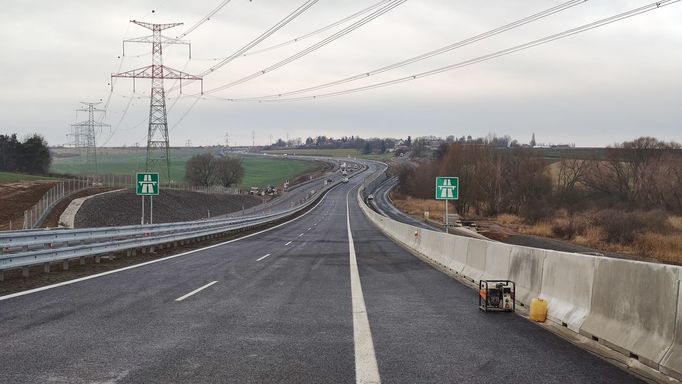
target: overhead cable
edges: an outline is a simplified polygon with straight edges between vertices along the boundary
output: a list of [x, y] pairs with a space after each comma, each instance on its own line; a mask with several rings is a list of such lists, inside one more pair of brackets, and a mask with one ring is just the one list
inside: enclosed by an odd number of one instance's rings
[[175, 37], [178, 39], [180, 39], [192, 32], [200, 26], [205, 22], [207, 21], [229, 3], [232, 1], [230, 0], [224, 0], [223, 2], [214, 9], [206, 16], [189, 28], [184, 32], [178, 36]]
[[209, 90], [205, 92], [209, 94], [233, 87], [261, 76], [292, 62], [332, 42], [358, 28], [370, 22], [400, 5], [408, 0], [392, 0], [391, 2], [354, 23], [338, 32], [317, 43], [312, 45], [305, 49], [293, 55], [270, 66], [238, 80], [232, 82]]
[[260, 49], [245, 53], [241, 56], [249, 56], [280, 48], [289, 45], [296, 43], [308, 38], [316, 35], [343, 24], [377, 8], [382, 5], [391, 1], [392, 0], [382, 0], [372, 5], [333, 23], [306, 34], [284, 42]]
[[584, 32], [645, 13], [676, 3], [682, 0], [662, 0], [625, 12], [552, 35], [523, 44], [465, 61], [412, 75], [361, 87], [352, 88], [344, 90], [310, 96], [291, 98], [269, 99], [245, 98], [217, 98], [225, 101], [268, 102], [286, 102], [310, 100], [337, 96], [364, 91], [397, 84], [446, 72], [455, 69], [464, 67], [511, 54]]
[[255, 97], [252, 99], [282, 98], [298, 94], [310, 92], [335, 86], [354, 81], [365, 79], [369, 77], [431, 58], [474, 43], [483, 40], [493, 37], [502, 33], [519, 27], [587, 2], [589, 0], [572, 0], [505, 25], [466, 39], [419, 55], [393, 64], [345, 78], [315, 86], [277, 94]]
[[319, 1], [320, 0], [308, 0], [283, 19], [262, 34], [261, 35], [215, 65], [202, 72], [199, 76], [202, 77], [212, 73], [245, 53], [286, 25], [303, 13]]

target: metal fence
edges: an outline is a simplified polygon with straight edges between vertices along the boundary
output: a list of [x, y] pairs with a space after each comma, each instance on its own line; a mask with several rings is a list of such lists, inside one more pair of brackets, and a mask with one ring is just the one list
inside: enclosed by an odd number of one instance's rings
[[76, 178], [58, 182], [55, 186], [48, 190], [36, 204], [24, 212], [23, 219], [23, 229], [27, 229], [34, 228], [39, 225], [46, 217], [51, 209], [60, 201], [65, 197], [74, 194], [91, 186], [90, 181], [86, 178]]

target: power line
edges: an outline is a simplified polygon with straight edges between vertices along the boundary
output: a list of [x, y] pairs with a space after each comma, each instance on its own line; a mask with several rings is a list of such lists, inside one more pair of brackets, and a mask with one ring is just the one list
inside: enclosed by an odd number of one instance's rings
[[317, 3], [320, 0], [308, 0], [291, 13], [272, 27], [258, 37], [247, 44], [217, 64], [211, 67], [200, 74], [201, 77], [208, 75], [232, 61], [260, 43], [283, 27]]
[[419, 55], [393, 64], [342, 79], [315, 86], [282, 93], [252, 98], [255, 99], [280, 98], [327, 88], [358, 80], [365, 79], [369, 77], [418, 62], [474, 43], [483, 40], [493, 37], [502, 33], [519, 27], [587, 2], [589, 0], [572, 0], [507, 24], [483, 33], [437, 49]]
[[377, 8], [382, 5], [391, 1], [392, 0], [382, 0], [377, 3], [352, 14], [344, 18], [333, 23], [311, 32], [293, 39], [251, 52], [244, 53], [242, 56], [249, 56], [280, 48], [284, 46], [290, 45], [321, 33], [345, 23], [356, 18]]
[[409, 76], [404, 77], [360, 87], [352, 88], [340, 91], [302, 97], [281, 99], [229, 98], [214, 97], [212, 98], [234, 102], [240, 101], [253, 102], [288, 102], [310, 100], [331, 97], [360, 92], [397, 84], [442, 73], [455, 69], [468, 66], [497, 58], [521, 51], [587, 31], [648, 12], [676, 3], [682, 0], [663, 0], [628, 11], [571, 29], [523, 44], [465, 61]]
[[179, 125], [180, 125], [185, 118], [192, 110], [196, 105], [201, 98], [202, 97], [196, 97], [194, 101], [190, 106], [183, 114], [175, 124], [171, 127], [171, 131], [172, 131]]
[[179, 39], [180, 39], [192, 32], [200, 26], [205, 22], [207, 21], [218, 12], [232, 0], [224, 0], [221, 4], [214, 9], [206, 16], [189, 28], [184, 32], [178, 36], [175, 37]]
[[392, 0], [391, 2], [367, 16], [338, 32], [315, 44], [283, 60], [268, 67], [243, 78], [221, 86], [211, 89], [205, 93], [214, 93], [246, 82], [270, 72], [294, 61], [332, 42], [358, 28], [364, 25], [386, 13], [407, 1], [408, 0]]
[[99, 146], [103, 147], [107, 145], [113, 137], [116, 132], [117, 132], [123, 121], [133, 101], [133, 97], [130, 97], [127, 104], [124, 109], [119, 120], [107, 138], [104, 143]]

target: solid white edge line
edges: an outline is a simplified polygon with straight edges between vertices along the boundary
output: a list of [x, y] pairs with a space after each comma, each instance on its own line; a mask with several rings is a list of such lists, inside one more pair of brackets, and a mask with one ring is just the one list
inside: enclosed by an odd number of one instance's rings
[[288, 241], [290, 242], [285, 243], [285, 246], [287, 246], [291, 244], [292, 242], [293, 241]]
[[267, 229], [258, 232], [217, 244], [166, 257], [118, 269], [63, 282], [36, 288], [3, 296], [0, 296], [0, 301], [6, 300], [43, 291], [92, 279], [140, 267], [184, 256], [190, 254], [221, 246], [265, 233], [295, 221], [305, 216], [314, 210], [323, 202], [327, 195], [325, 194], [322, 198], [313, 208], [301, 215], [288, 221]]
[[354, 343], [356, 383], [363, 384], [376, 384], [380, 383], [380, 377], [368, 318], [360, 279], [350, 222], [349, 201], [349, 194], [356, 188], [351, 188], [347, 195], [346, 200], [347, 208], [346, 212], [347, 218], [347, 227], [349, 246], [351, 285]]
[[255, 261], [260, 261], [270, 256], [271, 254], [269, 253], [265, 255], [260, 258]]
[[217, 283], [217, 281], [211, 281], [213, 282], [207, 284], [188, 293], [174, 300], [177, 302], [181, 301], [205, 289]]

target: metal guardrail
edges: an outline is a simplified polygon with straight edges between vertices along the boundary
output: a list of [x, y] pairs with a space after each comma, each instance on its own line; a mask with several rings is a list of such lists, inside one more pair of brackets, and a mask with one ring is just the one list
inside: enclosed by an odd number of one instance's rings
[[194, 229], [201, 229], [243, 223], [276, 216], [285, 213], [292, 212], [300, 207], [294, 207], [279, 212], [255, 216], [216, 219], [169, 223], [124, 226], [75, 229], [60, 228], [56, 229], [42, 229], [8, 232], [0, 232], [0, 254], [40, 248], [52, 248], [59, 245], [77, 242], [88, 242], [113, 240], [126, 237], [140, 237]]
[[[113, 253], [157, 246], [220, 234], [244, 231], [291, 216], [307, 208], [340, 183], [337, 182], [326, 185], [312, 194], [308, 194], [300, 205], [274, 213], [233, 218], [220, 218], [186, 222], [83, 229], [37, 229], [20, 231], [0, 232], [0, 281], [2, 278], [2, 271], [42, 264], [48, 265], [54, 262]], [[356, 176], [368, 168], [366, 167], [350, 177]]]
[[333, 183], [325, 186], [299, 206], [271, 214], [237, 218], [119, 227], [108, 227], [76, 230], [70, 229], [36, 230], [0, 232], [0, 246], [10, 253], [0, 253], [0, 271], [66, 260], [88, 256], [94, 256], [133, 249], [149, 247], [225, 233], [244, 231], [291, 216], [307, 208], [337, 184]]

